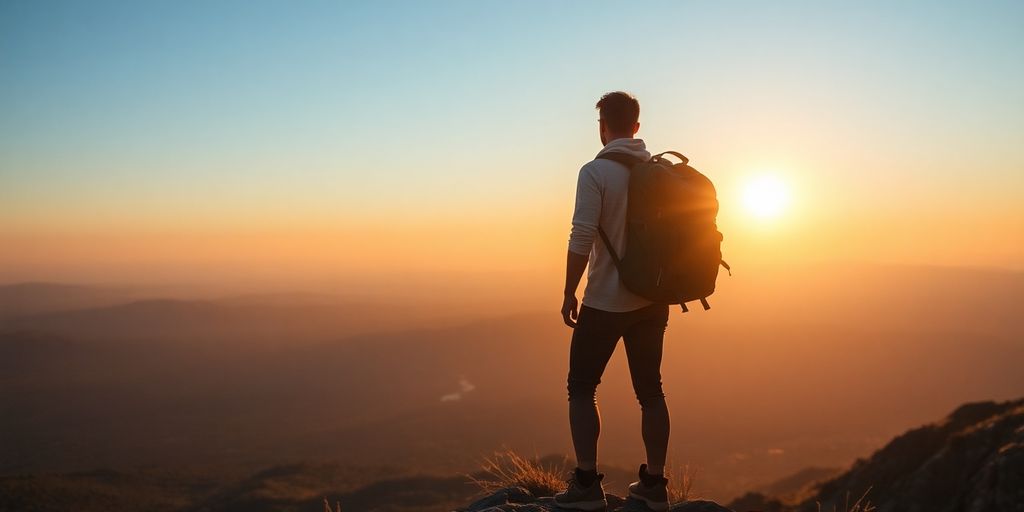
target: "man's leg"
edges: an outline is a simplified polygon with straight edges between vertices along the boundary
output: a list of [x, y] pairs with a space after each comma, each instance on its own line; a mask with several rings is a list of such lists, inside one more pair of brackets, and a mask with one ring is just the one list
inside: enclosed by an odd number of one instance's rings
[[568, 377], [569, 413], [570, 428], [577, 461], [577, 467], [588, 472], [596, 470], [598, 442], [600, 431], [600, 416], [596, 401], [596, 388], [621, 335], [617, 314], [582, 306], [580, 310], [576, 326], [572, 336]]
[[631, 377], [635, 392], [642, 409], [642, 434], [647, 456], [647, 473], [654, 475], [663, 474], [668, 447], [670, 428], [670, 418], [662, 387], [660, 368], [661, 368], [664, 335], [668, 319], [668, 305], [654, 305], [637, 312], [640, 316], [630, 325], [626, 327], [623, 336]]

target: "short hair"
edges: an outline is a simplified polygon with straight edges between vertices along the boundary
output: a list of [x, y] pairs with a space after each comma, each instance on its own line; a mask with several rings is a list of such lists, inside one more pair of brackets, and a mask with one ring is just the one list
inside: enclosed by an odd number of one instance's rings
[[604, 94], [596, 104], [600, 118], [613, 133], [632, 133], [634, 125], [638, 122], [640, 109], [638, 100], [627, 92], [615, 91]]

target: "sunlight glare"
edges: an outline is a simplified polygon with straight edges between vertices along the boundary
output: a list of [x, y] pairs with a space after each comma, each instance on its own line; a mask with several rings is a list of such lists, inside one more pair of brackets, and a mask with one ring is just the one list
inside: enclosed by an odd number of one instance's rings
[[770, 219], [775, 218], [782, 214], [789, 202], [789, 190], [785, 183], [774, 176], [764, 175], [753, 179], [747, 184], [744, 190], [743, 201], [748, 211], [757, 218], [764, 219]]

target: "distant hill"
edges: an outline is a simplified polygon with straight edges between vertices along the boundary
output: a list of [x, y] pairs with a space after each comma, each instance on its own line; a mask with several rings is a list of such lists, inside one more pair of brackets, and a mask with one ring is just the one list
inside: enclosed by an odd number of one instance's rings
[[833, 478], [844, 472], [844, 468], [830, 468], [810, 467], [801, 470], [762, 487], [758, 488], [755, 492], [768, 496], [796, 496], [810, 485]]
[[214, 298], [190, 296], [155, 296], [140, 289], [42, 283], [0, 284], [0, 333], [14, 331], [40, 331], [69, 338], [104, 341], [157, 342], [223, 344], [241, 341], [247, 344], [264, 343], [293, 346], [297, 343], [333, 341], [358, 335], [407, 329], [433, 328], [464, 323], [468, 315], [457, 309], [447, 309], [443, 303], [404, 303], [399, 299], [366, 298], [305, 293], [277, 293], [236, 295]]
[[130, 289], [55, 283], [33, 282], [0, 285], [0, 322], [16, 317], [76, 309], [108, 306], [138, 298], [138, 292]]
[[864, 496], [881, 512], [1004, 512], [1024, 510], [1024, 399], [1004, 402], [979, 402], [962, 405], [942, 421], [911, 430], [897, 437], [868, 458], [859, 460], [847, 471], [836, 477], [814, 485], [792, 502], [752, 494], [735, 501], [731, 506], [739, 511], [754, 508], [767, 511], [815, 512], [819, 510], [844, 510], [845, 503], [852, 503]]
[[[266, 303], [254, 298], [217, 300], [177, 299], [163, 298], [133, 300], [101, 306], [59, 310], [55, 305], [42, 312], [9, 316], [0, 323], [0, 328], [23, 331], [31, 330], [95, 340], [143, 342], [154, 341], [221, 343], [237, 341], [289, 343], [326, 340], [380, 330], [385, 326], [393, 329], [414, 322], [407, 317], [395, 319], [390, 306], [384, 304], [343, 302], [338, 301], [318, 303], [301, 302], [293, 304], [284, 303], [272, 296]], [[39, 310], [41, 307], [24, 307], [20, 310]], [[68, 304], [58, 301], [53, 304]]]

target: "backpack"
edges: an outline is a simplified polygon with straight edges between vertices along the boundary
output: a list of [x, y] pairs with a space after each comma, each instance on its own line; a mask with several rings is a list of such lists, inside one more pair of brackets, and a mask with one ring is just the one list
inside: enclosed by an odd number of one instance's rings
[[[714, 186], [708, 178], [688, 165], [688, 159], [678, 152], [669, 151], [654, 156], [646, 162], [625, 153], [605, 153], [597, 157], [626, 165], [630, 170], [626, 226], [626, 249], [620, 259], [603, 228], [598, 227], [599, 235], [607, 248], [625, 287], [635, 294], [658, 303], [679, 304], [683, 312], [687, 312], [686, 301], [699, 300], [705, 310], [710, 309], [707, 299], [714, 291], [720, 265], [731, 273], [731, 268], [722, 258], [721, 249], [722, 235], [717, 228], [718, 203]], [[675, 164], [662, 156], [668, 154], [678, 157], [682, 163]]]

